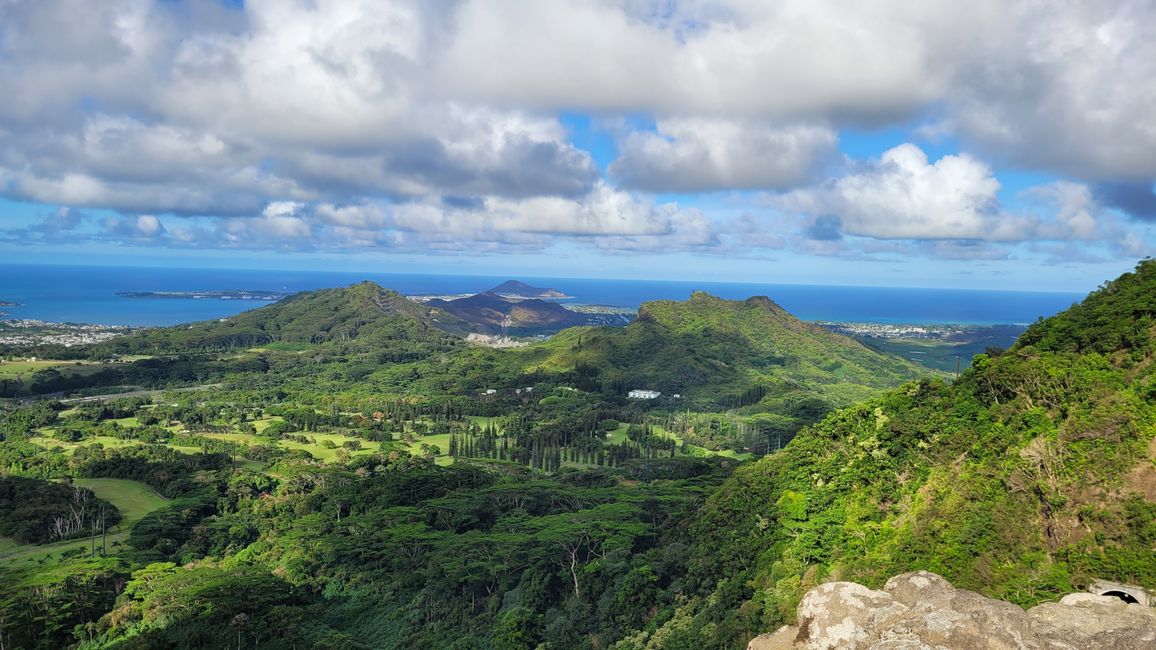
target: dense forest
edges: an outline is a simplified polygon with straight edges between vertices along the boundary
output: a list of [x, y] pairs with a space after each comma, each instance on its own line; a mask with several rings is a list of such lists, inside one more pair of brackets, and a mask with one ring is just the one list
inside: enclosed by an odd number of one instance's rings
[[[688, 302], [649, 302], [626, 328], [574, 328], [526, 348], [498, 350], [464, 344], [451, 316], [369, 284], [306, 294], [226, 320], [144, 332], [84, 349], [35, 351], [62, 364], [7, 387], [11, 395], [53, 394], [27, 403], [4, 401], [0, 425], [0, 499], [35, 504], [33, 513], [0, 519], [0, 643], [5, 648], [315, 647], [320, 648], [734, 648], [790, 620], [805, 589], [828, 579], [853, 579], [875, 587], [897, 572], [927, 568], [966, 588], [1024, 605], [1057, 598], [1100, 577], [1156, 588], [1156, 381], [1153, 376], [1156, 263], [1146, 262], [1060, 315], [1035, 323], [1008, 351], [990, 350], [954, 381], [794, 318], [764, 297], [735, 303], [696, 293]], [[94, 525], [56, 542], [48, 532], [52, 520], [81, 497], [109, 515], [97, 544]], [[89, 495], [67, 482], [110, 478], [154, 495], [147, 508], [100, 483]], [[629, 399], [630, 389], [661, 391], [656, 399]], [[93, 401], [66, 401], [71, 393], [106, 395]]]

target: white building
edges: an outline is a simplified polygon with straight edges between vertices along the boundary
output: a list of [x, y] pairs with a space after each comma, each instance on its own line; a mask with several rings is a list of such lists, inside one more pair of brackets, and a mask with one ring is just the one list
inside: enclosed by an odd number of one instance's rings
[[658, 391], [639, 389], [635, 389], [628, 392], [628, 398], [635, 399], [653, 399], [658, 398], [662, 393]]

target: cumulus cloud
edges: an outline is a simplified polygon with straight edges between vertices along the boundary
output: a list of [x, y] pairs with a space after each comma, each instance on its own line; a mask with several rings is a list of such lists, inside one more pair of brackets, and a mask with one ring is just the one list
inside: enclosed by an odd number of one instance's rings
[[343, 205], [280, 201], [268, 203], [257, 217], [200, 218], [168, 228], [152, 215], [107, 218], [101, 238], [131, 243], [146, 241], [172, 247], [214, 247], [261, 250], [367, 250], [384, 248], [430, 252], [513, 252], [545, 249], [560, 237], [604, 249], [620, 251], [708, 249], [719, 244], [716, 224], [697, 210], [684, 209], [673, 203], [657, 204], [601, 183], [582, 197], [534, 197], [523, 199], [487, 197], [466, 205], [438, 200], [399, 203], [371, 202]]
[[997, 196], [1000, 185], [990, 169], [980, 161], [966, 155], [945, 156], [932, 164], [921, 149], [911, 144], [904, 144], [885, 152], [879, 161], [862, 170], [839, 178], [821, 187], [796, 191], [785, 196], [780, 202], [783, 206], [816, 217], [815, 229], [833, 239], [837, 219], [839, 232], [882, 239], [952, 239], [1021, 240], [1029, 237], [1033, 221], [1000, 213]]
[[983, 38], [984, 47], [965, 59], [950, 92], [946, 93], [949, 127], [991, 156], [1092, 181], [1156, 178], [1156, 119], [1156, 41], [1151, 37], [1152, 25], [1156, 24], [1156, 3], [1141, 1], [1108, 3], [1087, 1], [1062, 3], [1029, 3], [1009, 6], [1000, 23], [992, 22]]
[[576, 198], [554, 197], [533, 197], [525, 199], [485, 198], [475, 205], [463, 207], [446, 202], [427, 202], [390, 205], [372, 204], [337, 206], [326, 204], [317, 207], [316, 214], [325, 223], [355, 231], [394, 230], [417, 235], [428, 241], [469, 240], [523, 242], [538, 246], [542, 245], [541, 235], [600, 239], [649, 237], [666, 241], [673, 247], [710, 244], [712, 223], [699, 212], [685, 210], [674, 204], [656, 204], [599, 182], [587, 195]]
[[807, 182], [836, 151], [838, 136], [827, 126], [798, 125], [780, 128], [763, 124], [700, 118], [678, 118], [658, 121], [655, 132], [631, 132], [619, 144], [620, 156], [609, 169], [625, 186], [655, 192], [691, 192], [736, 189], [779, 189], [793, 187]]
[[1121, 210], [1136, 218], [1148, 221], [1156, 221], [1156, 182], [1136, 182], [1118, 181], [1097, 184], [1093, 190], [1097, 200], [1105, 204]]
[[137, 241], [152, 241], [163, 237], [168, 233], [159, 218], [153, 215], [140, 215], [135, 217], [109, 218], [104, 221], [104, 225], [107, 235], [115, 239]]
[[[346, 200], [349, 195], [398, 197], [445, 193], [522, 197], [546, 194], [579, 195], [591, 189], [598, 173], [589, 155], [566, 141], [567, 132], [554, 116], [495, 109], [432, 95], [427, 86], [429, 59], [439, 40], [448, 7], [419, 2], [246, 3], [242, 8], [214, 10], [123, 0], [95, 4], [53, 0], [42, 2], [9, 2], [0, 7], [0, 85], [8, 91], [0, 113], [0, 183], [10, 196], [29, 200], [131, 211], [213, 215], [251, 213], [273, 200]], [[39, 45], [71, 39], [58, 50]]]
[[[712, 212], [654, 204], [629, 192], [788, 191], [774, 205], [805, 217], [803, 245], [836, 252], [850, 238], [1002, 242], [1047, 239], [1120, 242], [1120, 251], [1141, 249], [1101, 205], [1151, 220], [1156, 169], [1156, 59], [1156, 5], [1142, 0], [1021, 3], [981, 0], [965, 4], [911, 0], [818, 1], [484, 0], [328, 0], [321, 2], [170, 3], [141, 0], [0, 0], [0, 195], [57, 206], [117, 211], [107, 236], [177, 245], [260, 246], [542, 246], [553, 237], [589, 238], [603, 248], [716, 246], [732, 223]], [[926, 118], [926, 129], [957, 138], [970, 153], [930, 160], [908, 144], [823, 183], [844, 127], [904, 127]], [[573, 144], [562, 111], [615, 119], [640, 116], [655, 129], [623, 134], [608, 173], [620, 187], [611, 187], [590, 153]], [[1067, 179], [1035, 196], [1040, 209], [1011, 210], [1000, 204], [997, 174], [977, 156], [998, 166], [1009, 162]], [[301, 204], [285, 214], [269, 214], [269, 205]], [[159, 220], [152, 236], [136, 214]]]
[[947, 242], [922, 246], [952, 259], [989, 257], [973, 252], [978, 242], [1075, 241], [1123, 242], [1128, 235], [1119, 218], [1105, 212], [1088, 185], [1063, 180], [1032, 187], [1020, 193], [1025, 205], [1012, 211], [999, 200], [1000, 184], [989, 166], [969, 155], [947, 155], [932, 163], [916, 145], [904, 144], [883, 153], [879, 160], [864, 164], [844, 175], [814, 187], [799, 190], [769, 199], [773, 206], [811, 218], [803, 233], [814, 241], [838, 241], [845, 235], [885, 240], [917, 240]]
[[801, 1], [773, 3], [731, 2], [668, 3], [558, 0], [527, 3], [510, 0], [463, 2], [454, 22], [455, 29], [434, 69], [441, 89], [494, 103], [537, 107], [582, 106], [601, 111], [644, 111], [662, 113], [720, 113], [787, 118], [841, 117], [873, 121], [905, 115], [936, 96], [945, 79], [933, 69], [933, 35], [923, 28], [928, 21], [943, 21], [936, 14], [957, 15], [969, 22], [969, 12], [909, 2], [818, 3]]

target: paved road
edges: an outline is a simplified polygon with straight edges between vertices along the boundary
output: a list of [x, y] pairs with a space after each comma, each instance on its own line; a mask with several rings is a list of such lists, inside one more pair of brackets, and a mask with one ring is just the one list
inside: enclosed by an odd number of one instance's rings
[[61, 399], [63, 393], [54, 393], [25, 397], [16, 399], [21, 403], [27, 403], [46, 400], [58, 400], [62, 403], [81, 403], [129, 397], [158, 395], [169, 391], [179, 391], [183, 392], [203, 390], [221, 387], [221, 383], [179, 388], [146, 390], [146, 389], [125, 392]]

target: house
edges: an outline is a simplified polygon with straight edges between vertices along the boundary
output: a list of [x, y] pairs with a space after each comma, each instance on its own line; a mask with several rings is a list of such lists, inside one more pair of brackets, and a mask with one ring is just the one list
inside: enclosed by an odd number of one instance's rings
[[658, 398], [662, 393], [658, 391], [639, 389], [629, 390], [627, 397], [631, 399], [653, 399]]

